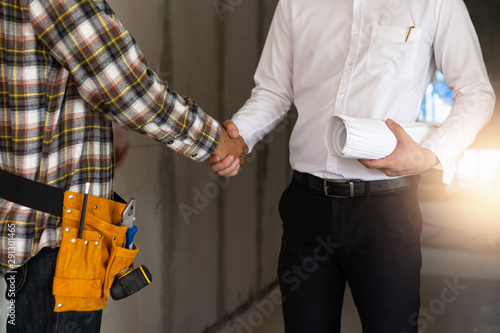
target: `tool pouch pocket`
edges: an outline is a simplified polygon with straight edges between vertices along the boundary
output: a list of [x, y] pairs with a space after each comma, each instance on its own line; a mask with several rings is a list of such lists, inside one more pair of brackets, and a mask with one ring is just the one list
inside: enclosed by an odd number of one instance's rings
[[137, 247], [134, 243], [134, 249], [132, 250], [123, 247], [117, 246], [113, 244], [111, 255], [110, 263], [106, 272], [105, 282], [103, 290], [103, 296], [107, 299], [110, 294], [110, 288], [114, 281], [116, 275], [123, 271], [126, 268], [130, 267], [138, 251]]
[[117, 202], [89, 195], [82, 238], [78, 238], [81, 210], [83, 203], [84, 194], [65, 192], [61, 233], [62, 231], [61, 243], [56, 265], [56, 270], [53, 285], [53, 293], [55, 297], [55, 312], [73, 311], [96, 311], [106, 307], [110, 287], [113, 282], [115, 275], [131, 265], [138, 251], [138, 247], [134, 243], [134, 249], [124, 249], [125, 244], [127, 227], [115, 225], [120, 222], [125, 205]]

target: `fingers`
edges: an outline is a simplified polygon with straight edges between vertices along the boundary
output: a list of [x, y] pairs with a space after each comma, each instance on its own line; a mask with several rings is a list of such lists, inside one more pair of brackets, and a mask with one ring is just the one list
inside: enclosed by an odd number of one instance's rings
[[219, 163], [221, 160], [219, 156], [215, 155], [212, 155], [206, 160], [211, 164]]
[[406, 147], [407, 143], [413, 139], [409, 136], [406, 132], [400, 125], [389, 118], [386, 120], [386, 124], [396, 137], [398, 142], [395, 150], [389, 155], [383, 158], [374, 160], [361, 159], [357, 160], [366, 167], [370, 169], [374, 169], [391, 168], [391, 164], [393, 159], [398, 157], [398, 153], [401, 151], [402, 147]]
[[399, 143], [400, 142], [407, 141], [409, 138], [411, 141], [411, 138], [406, 132], [401, 125], [400, 125], [389, 118], [389, 119], [386, 120], [386, 124], [389, 128], [395, 135]]
[[228, 177], [235, 176], [239, 172], [240, 166], [240, 160], [231, 155], [230, 155], [226, 157], [226, 158], [219, 162], [211, 165], [211, 169], [219, 175]]
[[223, 125], [231, 138], [238, 138], [239, 134], [239, 130], [232, 120], [226, 120], [223, 124]]
[[395, 135], [397, 139], [397, 145], [394, 151], [386, 157], [375, 160], [369, 160], [363, 159], [357, 160], [368, 169], [378, 169], [387, 175], [392, 177], [418, 173], [426, 171], [439, 162], [435, 154], [428, 150], [423, 148], [411, 138], [401, 126], [390, 119], [387, 119], [386, 124]]
[[230, 120], [226, 120], [221, 128], [218, 144], [213, 152], [213, 155], [207, 160], [211, 165], [211, 170], [222, 176], [231, 177], [238, 173], [241, 165], [244, 164], [245, 160], [244, 156], [248, 153], [249, 149], [245, 143], [243, 138], [239, 135], [239, 131], [236, 125]]
[[231, 166], [231, 165], [236, 159], [234, 156], [230, 155], [227, 156], [227, 157], [223, 159], [219, 162], [214, 164], [211, 164], [211, 167], [212, 171], [217, 172], [221, 171]]
[[367, 168], [370, 169], [380, 169], [384, 167], [387, 167], [387, 159], [389, 158], [384, 158], [380, 159], [374, 160], [359, 159], [358, 161], [362, 164]]
[[230, 177], [236, 176], [239, 172], [241, 164], [240, 165], [239, 161], [234, 161], [232, 167], [218, 173], [219, 176]]
[[359, 162], [367, 168], [369, 169], [373, 168], [371, 166], [371, 162], [374, 160], [358, 159]]

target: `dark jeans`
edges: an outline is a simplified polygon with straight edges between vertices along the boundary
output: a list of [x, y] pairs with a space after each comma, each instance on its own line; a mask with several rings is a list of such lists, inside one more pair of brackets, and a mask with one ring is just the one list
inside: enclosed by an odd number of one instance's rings
[[345, 285], [349, 284], [361, 321], [364, 333], [416, 333], [418, 313], [420, 305], [419, 293], [421, 261], [420, 240], [422, 221], [415, 187], [388, 193], [372, 194], [370, 198], [360, 197], [344, 199], [331, 198], [308, 188], [294, 179], [282, 195], [279, 207], [284, 229], [278, 269], [280, 285], [283, 297], [283, 308], [286, 333], [340, 333], [340, 321]]
[[[96, 333], [100, 332], [102, 310], [91, 312], [65, 312], [57, 313], [53, 311], [55, 303], [54, 297], [52, 294], [52, 286], [57, 256], [59, 249], [44, 248], [34, 257], [29, 260], [28, 263], [17, 269], [15, 274], [6, 274], [7, 286], [6, 298], [10, 301], [10, 304], [14, 301], [15, 307], [9, 312], [14, 316], [9, 316], [7, 320], [7, 333]], [[9, 295], [9, 291], [12, 281], [11, 276], [15, 277], [16, 290], [15, 295]]]

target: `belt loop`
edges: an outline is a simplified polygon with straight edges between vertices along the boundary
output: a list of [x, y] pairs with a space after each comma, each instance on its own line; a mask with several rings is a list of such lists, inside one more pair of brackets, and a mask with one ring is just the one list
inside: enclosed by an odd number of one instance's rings
[[371, 192], [370, 183], [371, 185], [370, 181], [365, 181], [365, 197], [366, 199], [370, 199], [371, 197]]

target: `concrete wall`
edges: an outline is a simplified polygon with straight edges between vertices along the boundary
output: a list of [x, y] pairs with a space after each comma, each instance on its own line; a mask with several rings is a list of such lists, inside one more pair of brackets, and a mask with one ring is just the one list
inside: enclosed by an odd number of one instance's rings
[[[152, 141], [132, 133], [132, 145], [127, 163], [116, 175], [116, 190], [126, 198], [133, 196], [138, 200], [138, 243], [141, 249], [136, 263], [146, 265], [152, 271], [154, 283], [143, 291], [124, 301], [111, 302], [105, 312], [102, 332], [197, 332], [214, 331], [224, 319], [243, 309], [245, 305], [276, 283], [276, 265], [281, 229], [281, 223], [277, 213], [277, 204], [280, 194], [290, 180], [287, 138], [292, 125], [286, 125], [267, 138], [270, 144], [258, 146], [248, 160], [239, 176], [230, 180], [216, 177], [211, 171], [207, 163], [195, 164]], [[247, 99], [253, 86], [253, 75], [277, 1], [232, 0], [227, 2], [190, 0], [176, 1], [151, 0], [140, 2], [129, 0], [110, 0], [111, 5], [124, 25], [130, 30], [148, 59], [149, 66], [182, 95], [191, 97], [208, 113], [221, 120], [229, 118]]]
[[[196, 164], [146, 137], [130, 132], [131, 146], [125, 166], [116, 172], [115, 189], [125, 199], [136, 197], [139, 230], [135, 240], [141, 249], [134, 264], [147, 266], [153, 274], [153, 283], [142, 291], [122, 301], [110, 300], [104, 312], [102, 333], [132, 332], [158, 332], [181, 333], [211, 332], [222, 326], [226, 319], [245, 310], [246, 306], [276, 284], [276, 265], [281, 233], [281, 224], [277, 211], [277, 203], [290, 178], [288, 162], [288, 138], [293, 122], [293, 116], [254, 149], [238, 177], [229, 180], [217, 177], [210, 170], [208, 163]], [[277, 0], [203, 0], [108, 0], [119, 19], [132, 34], [147, 57], [149, 66], [182, 95], [191, 97], [209, 114], [222, 121], [230, 117], [247, 99], [253, 86], [253, 76]], [[2, 314], [0, 321], [0, 332], [5, 331], [5, 319]], [[6, 305], [3, 296], [0, 300], [1, 314]], [[1, 283], [0, 292], [4, 292], [5, 284]]]

